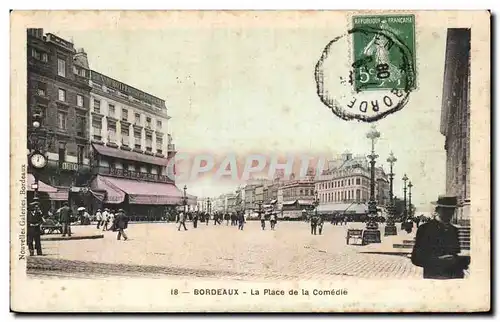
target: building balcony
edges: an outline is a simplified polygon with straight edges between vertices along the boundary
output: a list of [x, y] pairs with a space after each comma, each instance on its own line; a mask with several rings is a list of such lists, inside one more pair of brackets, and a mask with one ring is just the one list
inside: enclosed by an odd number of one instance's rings
[[123, 169], [112, 168], [106, 167], [92, 167], [92, 173], [102, 175], [128, 179], [148, 181], [155, 182], [170, 183], [174, 183], [174, 181], [168, 177], [163, 175], [141, 172], [131, 171]]
[[82, 84], [89, 85], [89, 79], [80, 75], [76, 74], [74, 74], [75, 81]]

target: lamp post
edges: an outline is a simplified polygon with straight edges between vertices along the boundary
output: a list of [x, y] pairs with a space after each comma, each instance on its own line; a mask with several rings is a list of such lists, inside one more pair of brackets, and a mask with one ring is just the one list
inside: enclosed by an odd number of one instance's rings
[[380, 243], [381, 241], [380, 231], [378, 228], [378, 223], [376, 222], [377, 212], [377, 202], [375, 198], [375, 161], [378, 156], [375, 152], [375, 141], [380, 137], [380, 133], [376, 130], [375, 126], [372, 126], [366, 137], [371, 140], [371, 154], [367, 156], [370, 160], [370, 199], [368, 203], [368, 220], [366, 226], [366, 228], [363, 232], [363, 244], [374, 243]]
[[412, 193], [412, 189], [413, 185], [411, 181], [409, 181], [408, 188], [409, 195], [408, 206], [408, 214], [411, 219], [412, 216], [412, 203], [411, 199]]
[[207, 199], [207, 211], [210, 217], [211, 213], [211, 201], [209, 196]]
[[402, 179], [404, 183], [404, 189], [403, 187], [404, 197], [404, 201], [403, 218], [403, 222], [406, 221], [407, 213], [407, 181], [409, 180], [406, 174], [405, 173]]
[[47, 136], [42, 133], [41, 128], [42, 118], [41, 114], [39, 110], [35, 110], [32, 115], [32, 126], [28, 130], [28, 149], [30, 150], [28, 158], [32, 169], [34, 180], [33, 184], [30, 186], [33, 190], [33, 198], [34, 200], [38, 199], [39, 183], [38, 174], [37, 172], [42, 170], [47, 164], [47, 159], [41, 151], [45, 145], [43, 140], [47, 140]]
[[183, 206], [184, 204], [184, 212], [187, 213], [187, 195], [186, 190], [187, 192], [187, 186], [185, 185], [183, 189], [184, 191]]
[[316, 217], [318, 214], [318, 209], [319, 203], [318, 192], [319, 191], [315, 190], [315, 198], [314, 200], [315, 212]]
[[390, 179], [389, 195], [388, 218], [387, 223], [385, 227], [384, 234], [386, 236], [393, 235], [397, 235], [397, 230], [394, 222], [395, 210], [394, 200], [393, 187], [393, 181], [394, 177], [393, 166], [397, 160], [392, 151], [387, 160], [390, 166], [389, 181]]

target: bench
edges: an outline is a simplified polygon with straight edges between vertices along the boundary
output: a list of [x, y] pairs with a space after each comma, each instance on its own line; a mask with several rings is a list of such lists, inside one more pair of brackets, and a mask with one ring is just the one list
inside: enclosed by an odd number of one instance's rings
[[353, 239], [355, 245], [364, 245], [363, 240], [363, 230], [361, 229], [348, 229], [347, 231], [346, 242], [349, 246], [351, 239]]

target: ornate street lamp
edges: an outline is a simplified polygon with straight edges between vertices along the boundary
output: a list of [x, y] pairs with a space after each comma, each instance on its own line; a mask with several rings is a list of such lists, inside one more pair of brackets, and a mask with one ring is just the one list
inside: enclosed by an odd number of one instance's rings
[[375, 161], [378, 156], [375, 152], [375, 141], [380, 137], [380, 133], [376, 130], [375, 126], [372, 126], [366, 137], [371, 140], [372, 149], [371, 150], [371, 154], [367, 156], [370, 160], [370, 199], [368, 205], [368, 220], [366, 226], [366, 228], [363, 232], [363, 244], [374, 243], [380, 243], [381, 241], [380, 230], [378, 230], [378, 223], [376, 222], [377, 212], [377, 203], [375, 197]]
[[28, 141], [28, 147], [30, 151], [28, 158], [33, 171], [34, 182], [31, 186], [34, 192], [33, 197], [34, 200], [38, 199], [39, 182], [38, 177], [38, 171], [41, 171], [47, 164], [47, 159], [45, 155], [40, 151], [45, 148], [43, 140], [48, 140], [41, 132], [41, 121], [42, 119], [40, 111], [36, 110], [32, 116], [32, 126], [29, 130]]
[[318, 214], [319, 198], [318, 196], [318, 192], [316, 189], [315, 192], [315, 198], [314, 200], [315, 212], [316, 217]]
[[187, 192], [187, 186], [185, 185], [183, 189], [184, 191], [183, 203], [184, 207], [184, 212], [187, 213], [187, 195], [186, 190]]
[[408, 185], [409, 193], [409, 200], [408, 211], [409, 217], [412, 217], [412, 201], [411, 203], [412, 189], [413, 185], [411, 181], [410, 180]]
[[207, 211], [210, 216], [211, 213], [211, 201], [209, 196], [207, 199]]
[[404, 189], [403, 187], [404, 195], [404, 201], [403, 218], [403, 222], [405, 222], [407, 218], [407, 182], [409, 180], [406, 174], [405, 173], [402, 179], [404, 182]]
[[389, 177], [390, 181], [389, 194], [388, 217], [387, 223], [385, 227], [384, 235], [386, 236], [393, 235], [397, 235], [397, 230], [394, 222], [395, 212], [394, 198], [393, 189], [393, 181], [394, 177], [393, 166], [397, 160], [392, 151], [388, 157], [387, 161], [390, 165], [390, 170]]

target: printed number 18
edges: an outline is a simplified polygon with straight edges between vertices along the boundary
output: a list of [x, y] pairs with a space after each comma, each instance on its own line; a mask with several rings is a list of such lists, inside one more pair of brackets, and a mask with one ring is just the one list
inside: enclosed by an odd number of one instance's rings
[[178, 289], [171, 289], [171, 295], [178, 295]]

